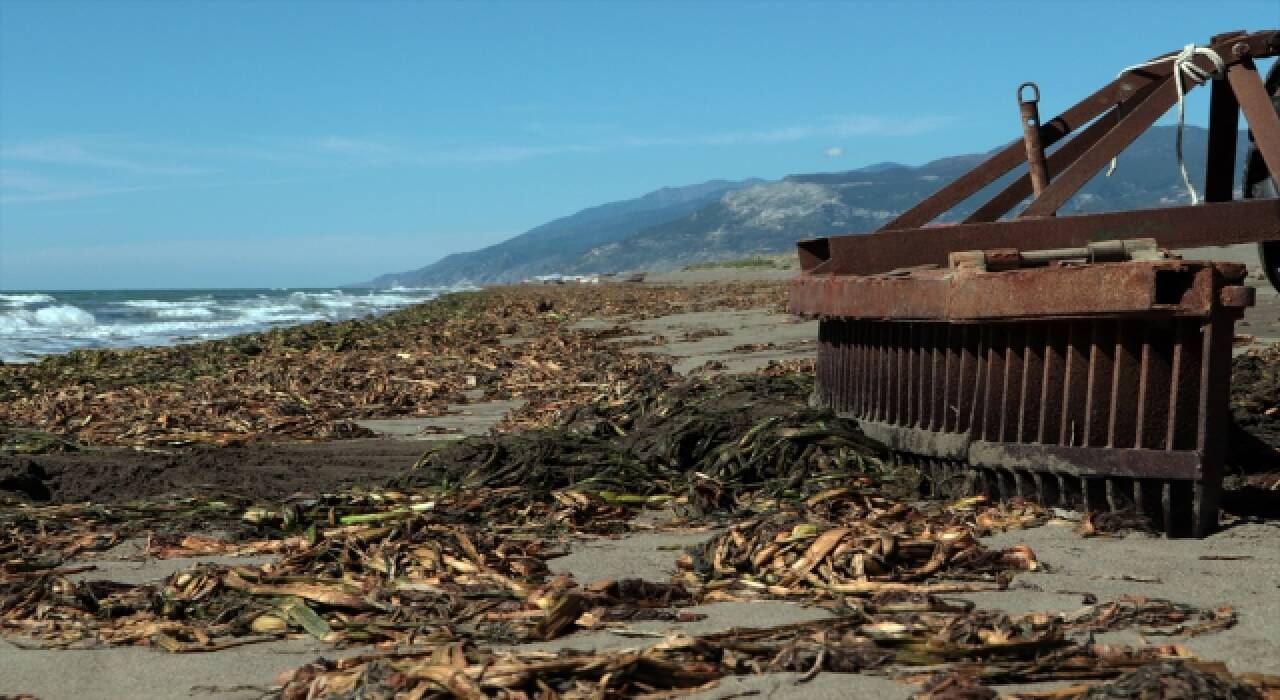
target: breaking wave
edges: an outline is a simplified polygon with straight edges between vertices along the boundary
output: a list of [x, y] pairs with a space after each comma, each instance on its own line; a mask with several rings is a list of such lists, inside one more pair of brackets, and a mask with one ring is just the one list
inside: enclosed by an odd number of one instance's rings
[[160, 345], [217, 338], [276, 327], [323, 320], [336, 321], [378, 314], [431, 299], [448, 290], [433, 288], [400, 288], [376, 291], [312, 290], [215, 290], [200, 294], [176, 292], [73, 292], [0, 294], [0, 361], [19, 362], [79, 348]]
[[51, 303], [55, 301], [54, 297], [47, 294], [40, 294], [0, 294], [0, 303], [9, 306], [21, 306], [47, 303]]
[[41, 308], [33, 311], [21, 309], [0, 314], [0, 334], [38, 331], [42, 329], [56, 329], [75, 330], [93, 327], [96, 321], [92, 314], [77, 307], [66, 305], [58, 305]]

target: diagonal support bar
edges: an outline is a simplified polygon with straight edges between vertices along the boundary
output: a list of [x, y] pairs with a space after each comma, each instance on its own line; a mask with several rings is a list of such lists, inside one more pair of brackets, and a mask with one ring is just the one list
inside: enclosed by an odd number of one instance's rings
[[1274, 176], [1280, 172], [1280, 117], [1276, 114], [1272, 101], [1252, 60], [1247, 58], [1228, 69], [1227, 78], [1247, 121], [1255, 143], [1270, 173]]
[[[1011, 143], [975, 169], [955, 180], [881, 228], [880, 231], [915, 228], [925, 225], [1026, 161], [1025, 147], [1021, 139]], [[1158, 66], [1148, 70], [1129, 73], [1116, 79], [1097, 92], [1041, 126], [1040, 135], [1042, 145], [1046, 149], [1116, 105], [1130, 99], [1148, 85], [1168, 76], [1169, 72]]]
[[[1109, 132], [1118, 122], [1151, 94], [1161, 83], [1150, 83], [1132, 97], [1097, 119], [1077, 135], [1061, 146], [1048, 157], [1048, 168], [1051, 181]], [[1033, 193], [1029, 176], [1023, 175], [966, 218], [965, 223], [989, 222], [997, 220]]]
[[[1027, 161], [1022, 142], [1015, 141], [1008, 144], [975, 169], [946, 185], [932, 195], [880, 228], [877, 233], [912, 229], [925, 226]], [[1118, 105], [1136, 98], [1144, 88], [1170, 77], [1173, 67], [1175, 51], [1153, 59], [1153, 65], [1126, 72], [1092, 95], [1043, 125], [1040, 132], [1041, 140], [1046, 149]], [[1251, 33], [1232, 32], [1212, 37], [1209, 47], [1233, 66], [1252, 58], [1264, 58], [1280, 55], [1280, 31], [1269, 30]], [[981, 218], [988, 220], [998, 218], [1003, 212], [993, 213], [998, 205], [1012, 197], [1012, 191], [999, 196], [1000, 202], [992, 202], [982, 208]], [[1049, 199], [1044, 204], [1024, 215], [1045, 216], [1057, 211]], [[1202, 69], [1213, 71], [1216, 67], [1204, 56], [1198, 56], [1193, 60]], [[1083, 175], [1078, 175], [1082, 180], [1080, 187], [1089, 179]], [[1020, 198], [1010, 204], [1010, 208], [1016, 205]], [[1056, 205], [1061, 206], [1069, 196]]]
[[1147, 96], [1079, 158], [1054, 179], [1053, 183], [1034, 200], [1020, 216], [1027, 217], [1045, 217], [1054, 215], [1061, 206], [1077, 192], [1109, 162], [1135, 140], [1170, 108], [1177, 101], [1177, 86], [1171, 78], [1165, 78], [1157, 88]]

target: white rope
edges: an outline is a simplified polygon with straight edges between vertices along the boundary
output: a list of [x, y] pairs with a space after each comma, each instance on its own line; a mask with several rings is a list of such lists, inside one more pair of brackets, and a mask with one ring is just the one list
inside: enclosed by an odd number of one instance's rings
[[[1225, 63], [1217, 53], [1209, 48], [1188, 44], [1176, 55], [1135, 65], [1121, 71], [1119, 75], [1173, 60], [1172, 72], [1177, 92], [1178, 120], [1176, 135], [1176, 153], [1179, 169], [1193, 205], [1200, 203], [1200, 199], [1187, 170], [1183, 155], [1183, 132], [1185, 119], [1184, 78], [1190, 80], [1197, 85], [1202, 84], [1211, 78], [1221, 77], [1224, 73]], [[1211, 72], [1203, 69], [1193, 61], [1197, 55], [1207, 57], [1215, 65], [1215, 70]], [[1113, 158], [1105, 176], [1110, 177], [1117, 167], [1117, 158]]]

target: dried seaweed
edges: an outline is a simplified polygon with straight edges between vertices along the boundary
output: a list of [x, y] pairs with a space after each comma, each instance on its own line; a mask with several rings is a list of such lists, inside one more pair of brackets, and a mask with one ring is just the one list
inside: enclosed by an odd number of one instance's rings
[[[1037, 614], [1018, 617], [954, 607], [929, 596], [888, 594], [871, 601], [860, 611], [834, 619], [770, 628], [744, 628], [694, 637], [675, 636], [647, 649], [591, 653], [495, 652], [457, 641], [408, 652], [369, 655], [332, 662], [322, 660], [288, 673], [280, 679], [279, 697], [351, 698], [358, 697], [451, 697], [466, 698], [555, 696], [565, 698], [659, 696], [707, 687], [725, 676], [787, 671], [802, 673], [801, 682], [820, 672], [856, 673], [890, 668], [951, 666], [951, 670], [900, 673], [901, 678], [922, 683], [921, 698], [995, 697], [991, 683], [1118, 679], [1100, 690], [1171, 682], [1151, 678], [1151, 662], [1190, 657], [1181, 647], [1124, 648], [1068, 641], [1066, 635], [1074, 626], [1064, 618]], [[1248, 691], [1280, 679], [1255, 678], [1208, 680], [1192, 675], [1194, 689], [1225, 683]], [[1146, 695], [1140, 697], [1201, 697], [1195, 694], [1182, 696]], [[1092, 686], [1080, 686], [1081, 692], [1095, 692]], [[1248, 695], [1206, 697], [1260, 697]]]
[[[0, 364], [0, 423], [8, 424], [3, 442], [29, 452], [34, 431], [90, 445], [170, 446], [239, 443], [264, 440], [351, 438], [370, 434], [351, 421], [372, 416], [441, 415], [448, 405], [468, 402], [466, 392], [477, 388], [492, 398], [518, 396], [532, 399], [528, 414], [516, 422], [525, 426], [549, 420], [562, 405], [581, 401], [595, 387], [623, 381], [664, 361], [605, 341], [624, 330], [575, 330], [572, 322], [587, 316], [607, 315], [636, 318], [712, 308], [745, 308], [780, 305], [784, 286], [762, 283], [701, 288], [607, 285], [589, 288], [513, 287], [457, 294], [371, 319], [316, 323], [189, 345], [108, 350], [82, 350], [28, 364]], [[528, 342], [503, 344], [502, 339], [523, 339]]]

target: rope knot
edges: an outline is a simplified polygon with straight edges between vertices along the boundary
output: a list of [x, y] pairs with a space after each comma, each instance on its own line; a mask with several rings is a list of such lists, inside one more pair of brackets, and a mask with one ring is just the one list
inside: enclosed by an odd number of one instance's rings
[[[1188, 79], [1197, 86], [1215, 78], [1222, 78], [1225, 74], [1226, 64], [1217, 52], [1207, 47], [1199, 47], [1190, 42], [1174, 56], [1158, 59], [1129, 67], [1122, 71], [1119, 75], [1172, 60], [1172, 74], [1177, 95], [1178, 119], [1175, 148], [1179, 169], [1193, 205], [1199, 204], [1201, 200], [1190, 178], [1183, 156], [1183, 133], [1185, 120], [1184, 79]], [[1206, 56], [1214, 66], [1213, 72], [1206, 70], [1195, 63], [1196, 56]], [[1117, 159], [1113, 159], [1106, 176], [1110, 177], [1117, 167]]]
[[[1225, 72], [1225, 63], [1217, 53], [1211, 49], [1198, 47], [1193, 43], [1185, 46], [1174, 58], [1173, 68], [1178, 77], [1187, 77], [1199, 84], [1205, 83], [1208, 79], [1222, 77]], [[1195, 63], [1194, 58], [1199, 55], [1207, 57], [1214, 64], [1215, 68], [1212, 72], [1205, 70]]]

